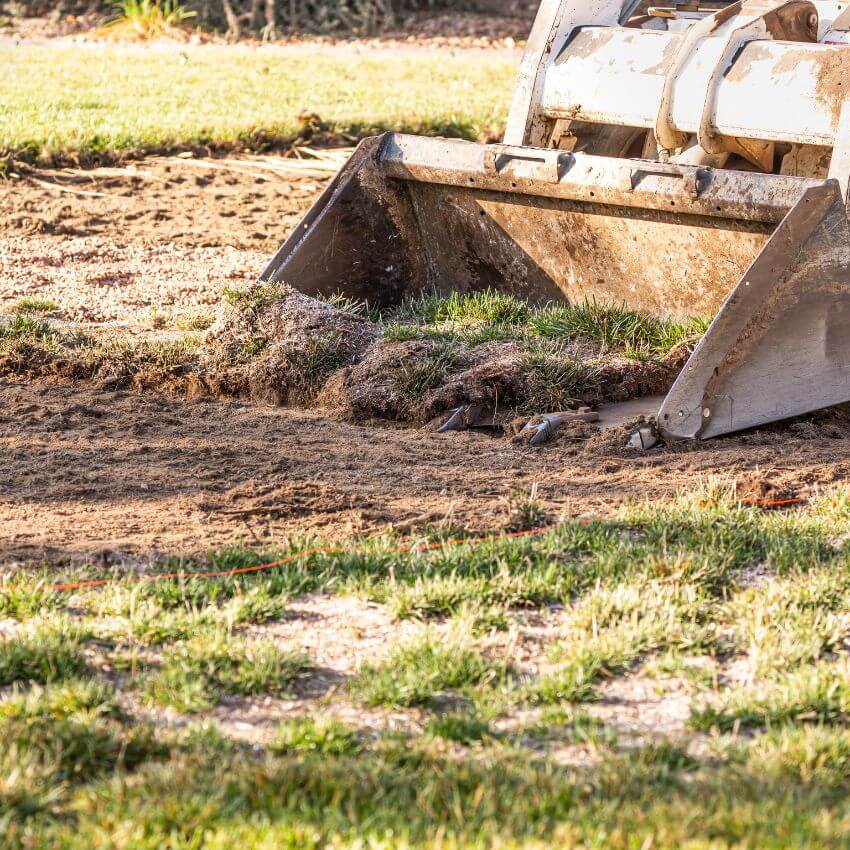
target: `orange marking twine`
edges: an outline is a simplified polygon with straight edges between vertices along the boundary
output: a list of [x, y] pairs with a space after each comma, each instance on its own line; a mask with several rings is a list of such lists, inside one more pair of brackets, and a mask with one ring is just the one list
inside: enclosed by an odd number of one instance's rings
[[[204, 578], [215, 578], [262, 572], [317, 554], [337, 554], [343, 552], [345, 548], [328, 546], [329, 547], [313, 547], [277, 560], [253, 566], [213, 571], [184, 571], [158, 574], [149, 576], [135, 576], [133, 583], [154, 582], [177, 579]], [[397, 546], [390, 549], [390, 553], [424, 552], [450, 546], [467, 545], [474, 546], [501, 538], [520, 538], [540, 535], [551, 531], [557, 527], [553, 525], [531, 530], [505, 533], [477, 538], [457, 538], [426, 544]], [[126, 581], [126, 578], [107, 578], [54, 584], [48, 588], [54, 592], [99, 587]], [[753, 507], [776, 508], [805, 503], [805, 499], [798, 497], [779, 499], [741, 499], [740, 504]], [[584, 525], [590, 521], [586, 518], [581, 518]]]
[[[271, 562], [253, 566], [214, 571], [186, 571], [165, 573], [148, 576], [135, 576], [133, 583], [152, 582], [177, 579], [224, 577], [265, 571], [316, 554], [337, 554], [347, 550], [338, 547], [313, 547]], [[426, 544], [397, 546], [387, 550], [393, 553], [420, 552], [431, 551], [444, 546], [469, 545], [476, 545], [500, 538], [518, 538], [539, 535], [553, 530], [557, 526], [547, 526], [540, 528], [517, 532], [511, 532], [479, 538], [457, 538]], [[125, 581], [125, 578], [107, 578], [54, 584], [48, 588], [53, 591], [61, 591], [100, 587]], [[583, 518], [584, 524], [589, 521]]]

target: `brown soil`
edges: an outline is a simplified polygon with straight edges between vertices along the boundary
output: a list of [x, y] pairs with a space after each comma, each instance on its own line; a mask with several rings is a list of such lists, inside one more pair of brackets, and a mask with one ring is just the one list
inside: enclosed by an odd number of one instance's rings
[[[239, 401], [169, 398], [153, 393], [116, 392], [84, 381], [4, 379], [0, 383], [0, 559], [3, 563], [97, 559], [144, 561], [162, 556], [199, 554], [230, 542], [274, 542], [296, 531], [317, 530], [334, 536], [443, 522], [481, 532], [505, 526], [509, 496], [538, 482], [538, 494], [554, 515], [611, 515], [627, 500], [661, 497], [712, 474], [768, 478], [777, 493], [846, 479], [850, 471], [850, 425], [846, 412], [823, 413], [796, 423], [711, 442], [640, 453], [625, 448], [625, 429], [597, 432], [584, 426], [566, 429], [562, 438], [541, 451], [477, 432], [440, 434], [418, 427], [357, 425], [310, 410], [289, 409]], [[160, 159], [128, 169], [95, 171], [84, 186], [107, 197], [71, 195], [21, 177], [0, 187], [0, 296], [7, 307], [24, 294], [55, 298], [66, 318], [133, 325], [141, 336], [150, 331], [152, 305], [167, 313], [169, 321], [219, 304], [221, 288], [251, 280], [327, 178], [288, 178], [193, 166]], [[38, 180], [66, 179], [79, 189], [81, 173], [38, 173]]]
[[120, 168], [65, 169], [24, 172], [0, 186], [0, 311], [26, 294], [52, 299], [61, 305], [63, 317], [72, 321], [121, 322], [149, 326], [152, 308], [173, 320], [217, 307], [224, 287], [238, 287], [255, 280], [276, 248], [332, 176], [326, 164], [317, 163], [315, 174], [281, 174], [265, 167], [270, 161], [259, 156], [237, 160], [198, 160], [170, 157], [149, 159]]

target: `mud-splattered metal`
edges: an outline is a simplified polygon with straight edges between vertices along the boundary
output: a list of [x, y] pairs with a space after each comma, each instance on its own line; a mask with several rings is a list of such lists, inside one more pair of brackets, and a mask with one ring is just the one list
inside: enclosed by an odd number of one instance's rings
[[386, 307], [419, 290], [472, 291], [492, 287], [535, 302], [596, 300], [624, 305], [663, 318], [718, 315], [661, 408], [658, 425], [665, 438], [713, 436], [850, 400], [850, 242], [846, 206], [850, 151], [850, 47], [837, 37], [845, 26], [839, 4], [804, 0], [745, 0], [714, 11], [689, 10], [681, 15], [633, 15], [635, 4], [601, 0], [544, 0], [525, 53], [504, 144], [491, 145], [390, 133], [364, 141], [270, 263], [262, 279], [286, 281], [306, 294], [344, 293]]

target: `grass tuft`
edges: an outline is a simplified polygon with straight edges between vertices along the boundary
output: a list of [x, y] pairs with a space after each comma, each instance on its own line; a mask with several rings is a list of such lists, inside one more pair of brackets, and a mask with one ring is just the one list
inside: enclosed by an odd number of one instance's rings
[[87, 672], [87, 664], [82, 651], [81, 632], [73, 626], [62, 624], [57, 626], [45, 626], [33, 632], [5, 638], [0, 643], [0, 687], [20, 682], [30, 682], [42, 684], [80, 676]]
[[504, 684], [511, 672], [510, 664], [490, 661], [477, 652], [455, 642], [441, 643], [429, 635], [398, 649], [381, 665], [365, 665], [351, 684], [352, 693], [368, 706], [384, 705], [398, 707], [428, 707], [433, 705], [436, 697], [452, 692], [464, 692], [475, 686]]
[[525, 377], [526, 388], [523, 406], [525, 410], [535, 413], [543, 413], [569, 409], [593, 396], [598, 388], [598, 375], [596, 369], [577, 359], [557, 344], [541, 341], [534, 344], [521, 356], [518, 368]]
[[282, 723], [273, 742], [269, 747], [270, 751], [280, 755], [311, 753], [332, 757], [358, 753], [362, 748], [362, 744], [355, 730], [334, 719], [314, 719], [307, 716]]
[[67, 679], [44, 686], [34, 685], [24, 692], [14, 688], [12, 693], [0, 700], [0, 720], [12, 718], [22, 720], [37, 718], [66, 717], [81, 715], [88, 717], [97, 716], [119, 717], [120, 713], [114, 688], [99, 680], [91, 678], [87, 679]]
[[299, 653], [282, 651], [271, 641], [237, 641], [221, 635], [204, 635], [192, 640], [179, 643], [167, 650], [161, 667], [149, 674], [144, 689], [145, 698], [152, 704], [170, 706], [179, 711], [192, 713], [207, 710], [216, 704], [222, 694], [250, 696], [263, 694], [284, 695], [291, 693], [293, 684], [308, 668], [306, 657]]
[[287, 298], [291, 293], [291, 288], [286, 284], [274, 282], [268, 283], [259, 283], [244, 289], [225, 288], [222, 293], [226, 301], [238, 310], [259, 313], [281, 300]]
[[606, 349], [622, 349], [627, 356], [639, 359], [662, 356], [683, 343], [695, 343], [705, 332], [709, 323], [707, 319], [691, 318], [684, 322], [658, 319], [621, 306], [599, 303], [594, 300], [585, 300], [584, 302], [562, 306], [553, 306], [537, 311], [530, 321], [530, 325], [534, 332], [544, 338], [556, 340], [568, 340], [584, 338], [598, 342]]
[[20, 314], [47, 314], [52, 313], [58, 310], [59, 306], [55, 300], [48, 298], [42, 298], [35, 296], [26, 296], [17, 300], [13, 306], [12, 312]]
[[431, 719], [426, 726], [426, 734], [431, 736], [466, 745], [497, 737], [488, 721], [470, 713], [455, 713], [439, 715]]
[[699, 731], [719, 730], [729, 731], [740, 727], [767, 727], [789, 722], [850, 723], [850, 662], [842, 659], [834, 662], [824, 662], [779, 676], [775, 680], [761, 681], [753, 686], [735, 688], [721, 694], [718, 704], [699, 707], [692, 712], [690, 726]]
[[429, 391], [442, 385], [450, 374], [457, 369], [460, 362], [460, 353], [454, 342], [438, 342], [422, 358], [408, 363], [404, 363], [395, 381], [395, 389], [402, 397], [415, 399], [420, 398]]

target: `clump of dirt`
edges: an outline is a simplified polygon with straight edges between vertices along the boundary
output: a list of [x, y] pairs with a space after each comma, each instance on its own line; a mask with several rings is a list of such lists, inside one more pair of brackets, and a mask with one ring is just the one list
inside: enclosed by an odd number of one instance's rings
[[635, 360], [609, 352], [600, 364], [596, 377], [596, 395], [587, 399], [588, 403], [597, 404], [604, 402], [619, 402], [651, 395], [666, 393], [672, 385], [684, 362], [680, 362], [680, 355], [676, 351], [662, 360]]
[[350, 420], [384, 419], [424, 423], [452, 408], [467, 404], [483, 403], [508, 411], [521, 401], [523, 378], [519, 364], [520, 348], [514, 343], [492, 343], [469, 349], [459, 343], [428, 340], [414, 340], [403, 342], [383, 341], [373, 346], [362, 361], [335, 374], [327, 383], [316, 400], [319, 404]]
[[214, 394], [248, 397], [254, 400], [281, 405], [310, 402], [333, 372], [358, 361], [369, 347], [380, 335], [380, 329], [363, 316], [304, 295], [286, 286], [275, 284], [258, 284], [246, 290], [228, 294], [227, 302], [205, 340], [202, 356], [206, 384]]
[[522, 367], [522, 349], [515, 343], [490, 343], [474, 348], [468, 355], [469, 364], [467, 368], [450, 376], [442, 386], [428, 392], [422, 400], [420, 416], [426, 421], [446, 411], [462, 405], [475, 404], [492, 405], [494, 421], [498, 421], [524, 402], [525, 394], [524, 377]]

